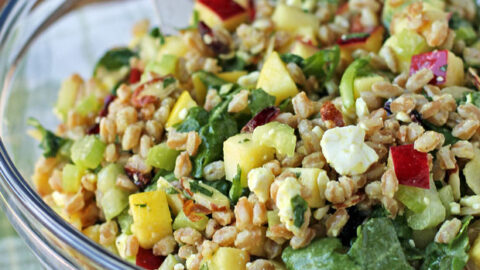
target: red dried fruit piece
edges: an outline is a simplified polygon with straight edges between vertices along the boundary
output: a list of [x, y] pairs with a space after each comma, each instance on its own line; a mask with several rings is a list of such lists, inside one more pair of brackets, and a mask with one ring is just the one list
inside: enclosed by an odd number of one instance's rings
[[142, 188], [143, 188], [150, 183], [151, 179], [151, 175], [149, 174], [143, 174], [140, 172], [134, 169], [128, 167], [124, 167], [125, 172], [126, 174], [129, 178], [137, 187]]
[[214, 33], [211, 28], [202, 21], [201, 20], [198, 24], [198, 30], [202, 37], [202, 39], [207, 47], [208, 47], [216, 54], [225, 54], [229, 52], [230, 50], [229, 45], [224, 43], [216, 37]]
[[343, 120], [343, 116], [341, 112], [337, 109], [333, 103], [329, 101], [326, 101], [322, 106], [320, 112], [323, 121], [330, 121], [334, 122], [337, 127], [341, 127], [346, 125], [345, 124]]
[[86, 132], [87, 135], [94, 135], [99, 133], [99, 124], [97, 123], [93, 125], [88, 128]]
[[104, 117], [108, 115], [108, 108], [111, 103], [116, 99], [116, 96], [114, 95], [107, 95], [104, 100], [104, 102], [102, 108], [99, 113], [100, 118], [101, 117]]
[[439, 85], [446, 83], [447, 74], [448, 50], [442, 50], [440, 51], [436, 51], [415, 55], [412, 57], [410, 69], [410, 75], [411, 75], [424, 68], [430, 69], [433, 73], [434, 77], [430, 83], [432, 84]]
[[414, 149], [414, 145], [412, 143], [407, 145], [402, 145], [398, 146], [390, 147], [390, 157], [392, 161], [394, 168], [395, 174], [400, 184], [410, 186], [427, 189], [431, 188], [430, 187], [430, 173], [429, 169], [427, 153], [420, 152]]
[[273, 107], [268, 107], [259, 112], [242, 128], [241, 132], [253, 132], [254, 129], [258, 126], [260, 126], [268, 123], [272, 121], [277, 117], [280, 112], [280, 109], [272, 106]]
[[132, 84], [139, 82], [142, 74], [142, 71], [136, 68], [132, 68], [130, 71], [129, 78], [129, 83]]
[[163, 262], [164, 261], [164, 257], [160, 256], [155, 256], [153, 253], [152, 249], [144, 249], [140, 247], [139, 248], [136, 258], [136, 265], [141, 267], [145, 269], [152, 270], [158, 269]]

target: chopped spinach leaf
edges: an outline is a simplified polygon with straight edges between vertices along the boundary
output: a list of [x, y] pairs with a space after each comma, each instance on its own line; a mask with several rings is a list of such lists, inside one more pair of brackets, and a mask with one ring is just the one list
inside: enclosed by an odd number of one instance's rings
[[337, 67], [339, 63], [340, 57], [340, 50], [338, 45], [332, 47], [334, 48], [321, 50], [305, 60], [303, 70], [306, 76], [312, 75], [324, 82], [332, 78]]
[[339, 239], [335, 238], [323, 238], [314, 241], [304, 248], [294, 250], [290, 245], [282, 251], [281, 259], [289, 270], [305, 269], [314, 270], [362, 270], [348, 255], [343, 253], [344, 249]]
[[165, 42], [165, 38], [160, 29], [158, 28], [160, 27], [155, 27], [150, 30], [149, 35], [154, 38], [159, 38], [160, 42], [160, 45], [163, 45]]
[[446, 127], [440, 127], [436, 126], [425, 120], [423, 121], [422, 122], [423, 127], [424, 126], [426, 130], [430, 130], [443, 134], [445, 139], [444, 145], [451, 145], [460, 140], [459, 139], [459, 138], [453, 136], [450, 129]]
[[198, 71], [194, 74], [198, 74], [198, 75], [200, 79], [207, 88], [214, 88], [218, 90], [219, 90], [220, 87], [225, 84], [228, 84], [228, 82], [218, 77], [214, 74], [209, 72], [203, 71]]
[[442, 244], [435, 242], [433, 242], [427, 246], [426, 250], [425, 259], [420, 269], [423, 270], [438, 270], [442, 269], [463, 270], [469, 258], [468, 253], [469, 247], [470, 249], [467, 228], [473, 217], [469, 216], [464, 218], [462, 222], [463, 224], [461, 229], [456, 237], [448, 244]]
[[236, 56], [233, 57], [229, 59], [218, 59], [220, 60], [219, 63], [222, 68], [223, 71], [234, 71], [243, 70], [245, 69], [247, 64], [246, 64], [245, 60], [240, 57]]
[[37, 119], [31, 117], [27, 120], [27, 124], [35, 128], [42, 135], [41, 141], [39, 146], [43, 151], [43, 156], [48, 158], [49, 157], [55, 157], [59, 151], [64, 145], [70, 141], [70, 140], [60, 137], [56, 135], [52, 132], [44, 128]]
[[468, 104], [472, 104], [480, 108], [480, 92], [466, 92], [462, 95], [464, 96], [458, 101], [459, 105]]
[[174, 125], [174, 126], [178, 132], [200, 131], [201, 127], [207, 124], [209, 115], [207, 111], [201, 107], [196, 107], [189, 109], [187, 116], [183, 121], [178, 124]]
[[242, 172], [240, 166], [237, 166], [237, 173], [233, 179], [232, 180], [232, 185], [229, 192], [229, 197], [234, 205], [235, 204], [241, 196], [243, 192], [241, 181], [241, 176]]
[[173, 77], [168, 77], [164, 79], [163, 84], [163, 88], [167, 88], [170, 85], [176, 82], [176, 79]]
[[275, 97], [270, 95], [263, 90], [261, 89], [252, 90], [249, 96], [248, 106], [253, 115], [255, 115], [262, 110], [267, 107], [274, 106], [275, 104]]
[[209, 197], [211, 197], [213, 194], [213, 192], [206, 188], [201, 186], [197, 181], [190, 181], [190, 190], [194, 193], [200, 193], [205, 195]]
[[281, 111], [282, 112], [293, 112], [293, 109], [292, 98], [290, 97], [282, 101], [278, 106], [278, 107]]
[[413, 269], [407, 261], [397, 236], [394, 226], [389, 218], [384, 217], [380, 218], [371, 218], [358, 229], [358, 238], [353, 244], [348, 254], [354, 261], [364, 269], [375, 270], [391, 269], [392, 270], [400, 270]]
[[304, 60], [302, 57], [295, 54], [290, 53], [286, 53], [279, 56], [281, 57], [281, 58], [284, 63], [294, 63], [301, 68], [304, 66]]
[[135, 56], [134, 52], [127, 48], [116, 48], [108, 51], [103, 55], [97, 63], [94, 70], [94, 77], [99, 67], [103, 67], [109, 71], [114, 71], [119, 69], [124, 66], [128, 66], [131, 57]]
[[308, 208], [307, 202], [299, 195], [295, 195], [291, 200], [291, 203], [293, 211], [294, 219], [294, 225], [299, 228], [302, 226], [305, 221], [305, 217], [304, 215]]
[[232, 185], [232, 182], [225, 180], [218, 180], [214, 181], [207, 181], [203, 183], [216, 189], [224, 195], [228, 197], [229, 197], [229, 191]]

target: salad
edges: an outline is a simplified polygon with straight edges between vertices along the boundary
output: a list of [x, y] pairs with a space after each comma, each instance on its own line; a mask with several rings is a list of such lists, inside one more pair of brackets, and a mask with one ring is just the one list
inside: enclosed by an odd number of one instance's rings
[[43, 200], [72, 225], [97, 243], [126, 260], [146, 269], [234, 270], [239, 269], [369, 269], [475, 269], [480, 266], [480, 115], [480, 67], [479, 10], [474, 0], [348, 0], [196, 0], [190, 25], [171, 36], [143, 21], [133, 26], [133, 38], [127, 46], [110, 49], [98, 60], [89, 79], [74, 74], [62, 83], [54, 110], [61, 122], [55, 131], [46, 130], [37, 119], [29, 118], [33, 136], [39, 139], [43, 154], [36, 164], [33, 180]]

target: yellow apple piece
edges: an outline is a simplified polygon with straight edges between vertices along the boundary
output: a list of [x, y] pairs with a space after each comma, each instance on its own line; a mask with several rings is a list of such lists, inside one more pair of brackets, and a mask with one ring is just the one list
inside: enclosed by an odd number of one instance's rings
[[188, 91], [184, 91], [180, 96], [171, 111], [167, 121], [166, 126], [167, 128], [172, 126], [183, 121], [186, 117], [190, 108], [198, 106], [196, 102], [193, 100]]

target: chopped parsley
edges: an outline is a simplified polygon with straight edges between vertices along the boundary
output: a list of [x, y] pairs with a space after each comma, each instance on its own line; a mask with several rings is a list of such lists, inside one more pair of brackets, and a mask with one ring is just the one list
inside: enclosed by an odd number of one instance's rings
[[292, 208], [293, 208], [294, 220], [294, 225], [299, 228], [300, 228], [305, 221], [305, 217], [304, 215], [308, 208], [307, 202], [299, 195], [295, 195], [291, 200]]
[[200, 193], [205, 195], [209, 197], [211, 197], [213, 194], [214, 193], [210, 190], [202, 186], [199, 182], [195, 181], [191, 181], [189, 182], [190, 186], [190, 190], [194, 193]]

